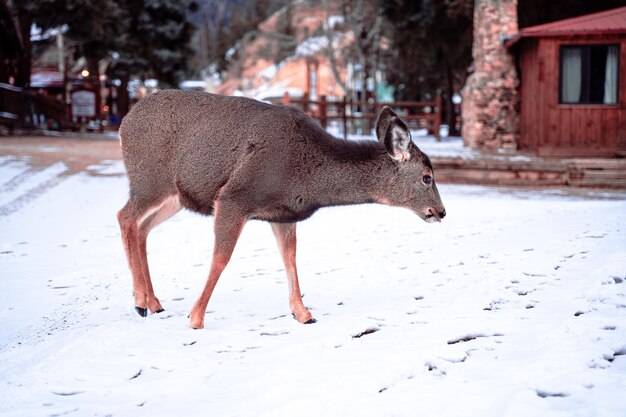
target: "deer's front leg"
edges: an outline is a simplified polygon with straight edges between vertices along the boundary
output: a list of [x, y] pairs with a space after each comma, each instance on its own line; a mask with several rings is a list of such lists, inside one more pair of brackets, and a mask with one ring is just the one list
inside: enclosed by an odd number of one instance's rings
[[276, 238], [286, 270], [288, 279], [289, 295], [289, 302], [291, 310], [298, 321], [306, 324], [315, 323], [316, 321], [303, 303], [299, 286], [296, 262], [296, 223], [272, 223], [272, 228]]

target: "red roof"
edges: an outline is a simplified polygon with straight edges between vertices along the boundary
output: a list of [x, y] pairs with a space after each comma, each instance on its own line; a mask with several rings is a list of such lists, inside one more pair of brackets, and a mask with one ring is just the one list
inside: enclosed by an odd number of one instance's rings
[[626, 34], [626, 6], [605, 11], [557, 21], [545, 24], [523, 28], [515, 37], [507, 42], [505, 46], [510, 47], [521, 38], [532, 37], [544, 37], [561, 36], [584, 35], [613, 34]]

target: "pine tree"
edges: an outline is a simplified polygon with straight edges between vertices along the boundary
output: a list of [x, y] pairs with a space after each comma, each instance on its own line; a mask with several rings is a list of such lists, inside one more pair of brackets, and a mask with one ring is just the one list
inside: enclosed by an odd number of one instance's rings
[[395, 53], [395, 65], [391, 67], [388, 75], [392, 83], [401, 86], [396, 93], [398, 99], [415, 99], [431, 98], [436, 92], [443, 92], [445, 107], [446, 121], [450, 128], [451, 134], [458, 134], [455, 128], [452, 98], [456, 87], [463, 84], [471, 61], [473, 9], [473, 0], [417, 0], [409, 2], [398, 0], [387, 0], [383, 2], [384, 13], [392, 23], [393, 31], [392, 40]]
[[[190, 53], [189, 42], [194, 27], [187, 21], [188, 10], [196, 5], [193, 0], [23, 0], [14, 4], [15, 12], [26, 22], [31, 22], [44, 29], [67, 25], [68, 29], [66, 35], [76, 46], [74, 53], [75, 57], [85, 57], [87, 69], [95, 81], [99, 76], [99, 62], [106, 57], [111, 57], [113, 62], [110, 73], [125, 82], [133, 75], [145, 78], [156, 78], [164, 84], [174, 86], [185, 74]], [[122, 95], [122, 101], [127, 100], [126, 91], [123, 85], [119, 90]], [[127, 108], [127, 104], [123, 103], [121, 114]]]

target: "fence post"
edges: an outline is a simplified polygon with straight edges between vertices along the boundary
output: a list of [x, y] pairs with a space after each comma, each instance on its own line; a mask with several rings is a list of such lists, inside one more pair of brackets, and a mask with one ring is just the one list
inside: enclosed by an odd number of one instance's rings
[[303, 111], [304, 113], [309, 114], [309, 93], [307, 92], [304, 96], [302, 101]]
[[283, 105], [288, 106], [290, 105], [290, 99], [289, 94], [286, 90], [283, 97]]
[[321, 95], [320, 100], [320, 120], [322, 128], [326, 129], [327, 125], [327, 99], [326, 95]]
[[341, 103], [342, 113], [343, 131], [344, 135], [344, 139], [347, 139], [347, 98], [348, 97], [344, 96]]
[[434, 115], [434, 134], [437, 140], [437, 141], [441, 141], [440, 131], [440, 127], [442, 123], [442, 98], [439, 92], [436, 97], [435, 105], [436, 111]]

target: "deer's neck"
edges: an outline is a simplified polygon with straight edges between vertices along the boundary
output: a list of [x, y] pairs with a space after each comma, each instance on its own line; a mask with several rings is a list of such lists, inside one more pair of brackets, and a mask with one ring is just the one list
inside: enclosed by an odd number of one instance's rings
[[314, 185], [320, 206], [332, 206], [380, 202], [384, 200], [384, 190], [388, 185], [386, 175], [392, 171], [394, 167], [386, 166], [393, 163], [382, 146], [375, 142], [349, 142], [337, 141], [334, 147], [326, 153], [322, 163], [316, 171]]

